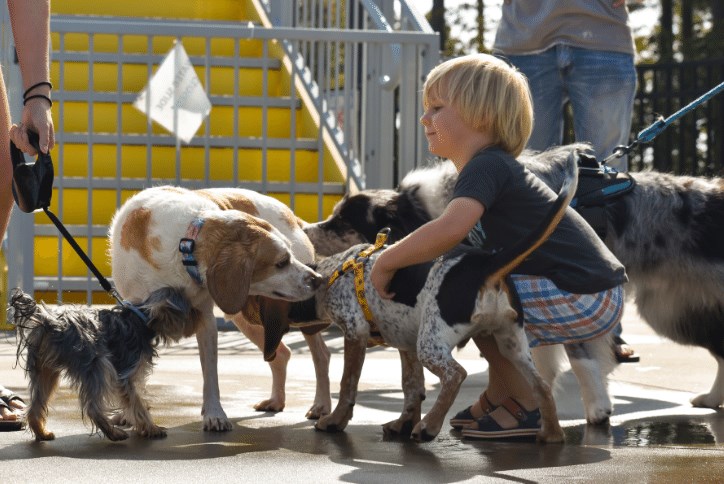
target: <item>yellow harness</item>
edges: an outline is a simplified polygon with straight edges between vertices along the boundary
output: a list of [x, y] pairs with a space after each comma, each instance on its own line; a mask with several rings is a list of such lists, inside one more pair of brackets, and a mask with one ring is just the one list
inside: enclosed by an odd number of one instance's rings
[[370, 337], [367, 344], [368, 347], [380, 345], [386, 345], [376, 325], [366, 297], [364, 283], [364, 264], [367, 258], [375, 252], [381, 249], [386, 242], [390, 231], [388, 227], [379, 232], [373, 245], [359, 252], [357, 256], [344, 262], [340, 267], [335, 270], [328, 280], [328, 287], [330, 287], [338, 278], [351, 269], [354, 271], [354, 279], [355, 291], [358, 302], [362, 310], [366, 320], [370, 326]]

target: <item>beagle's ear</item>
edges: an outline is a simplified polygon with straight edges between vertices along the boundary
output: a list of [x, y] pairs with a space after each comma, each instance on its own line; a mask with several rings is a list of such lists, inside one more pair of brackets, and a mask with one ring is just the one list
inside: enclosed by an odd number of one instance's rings
[[241, 311], [245, 306], [250, 288], [252, 273], [254, 266], [254, 257], [224, 257], [224, 254], [219, 254], [212, 265], [207, 268], [206, 275], [206, 284], [212, 298], [219, 308], [226, 314], [235, 314]]

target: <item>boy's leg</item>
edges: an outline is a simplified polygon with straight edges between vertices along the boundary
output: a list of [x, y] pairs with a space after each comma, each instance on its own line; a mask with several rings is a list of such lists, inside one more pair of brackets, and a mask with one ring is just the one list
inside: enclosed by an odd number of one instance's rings
[[[488, 414], [503, 428], [514, 428], [520, 424], [506, 409], [500, 407], [503, 401], [510, 397], [517, 401], [526, 411], [534, 410], [537, 405], [532, 389], [526, 380], [510, 361], [502, 355], [494, 337], [490, 336], [483, 338], [476, 338], [475, 342], [489, 365], [489, 381], [486, 395], [492, 405], [497, 407]], [[477, 406], [481, 404], [476, 401]]]

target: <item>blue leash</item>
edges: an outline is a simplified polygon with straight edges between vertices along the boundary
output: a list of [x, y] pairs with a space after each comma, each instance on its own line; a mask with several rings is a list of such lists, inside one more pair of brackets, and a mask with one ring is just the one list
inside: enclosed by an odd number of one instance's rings
[[724, 90], [724, 82], [723, 82], [665, 119], [661, 117], [650, 126], [639, 132], [636, 139], [629, 146], [619, 146], [614, 149], [613, 154], [604, 159], [602, 163], [604, 164], [615, 157], [619, 158], [629, 153], [636, 146], [640, 143], [649, 143], [666, 128], [681, 117], [701, 104], [707, 101]]

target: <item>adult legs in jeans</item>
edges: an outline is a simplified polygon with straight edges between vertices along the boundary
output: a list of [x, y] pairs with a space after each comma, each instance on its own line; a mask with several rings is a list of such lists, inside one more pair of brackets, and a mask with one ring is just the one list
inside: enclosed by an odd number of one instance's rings
[[[593, 145], [596, 157], [601, 160], [610, 155], [616, 146], [629, 143], [633, 104], [636, 88], [636, 75], [633, 56], [626, 54], [576, 48], [564, 45], [557, 45], [539, 54], [508, 56], [509, 60], [528, 78], [532, 94], [535, 113], [534, 129], [527, 147], [538, 150], [561, 144], [563, 140], [564, 103], [570, 101], [573, 113], [575, 141], [588, 142]], [[617, 158], [610, 161], [610, 166], [625, 172], [628, 168], [626, 158]]]
[[[583, 49], [560, 44], [538, 54], [508, 56], [509, 61], [527, 77], [532, 94], [534, 107], [534, 125], [528, 147], [537, 151], [563, 144], [564, 110], [566, 102], [570, 101], [573, 112], [573, 126], [576, 141], [592, 143], [596, 158], [600, 161], [609, 156], [617, 146], [629, 144], [633, 105], [637, 84], [637, 79], [633, 56], [621, 53]], [[619, 362], [638, 362], [639, 358], [633, 349], [622, 339], [620, 324], [615, 332], [616, 356]], [[619, 171], [628, 171], [628, 160], [626, 156], [612, 159], [608, 164]]]

